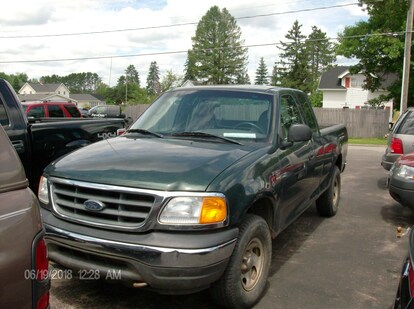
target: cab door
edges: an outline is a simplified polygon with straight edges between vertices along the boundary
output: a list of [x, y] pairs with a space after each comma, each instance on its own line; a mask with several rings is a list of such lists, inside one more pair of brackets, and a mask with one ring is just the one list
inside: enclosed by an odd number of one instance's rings
[[[314, 178], [312, 166], [313, 163], [315, 146], [312, 140], [303, 142], [296, 142], [292, 145], [280, 151], [280, 167], [279, 174], [281, 178], [281, 184], [279, 196], [280, 205], [280, 227], [284, 228], [296, 218], [308, 207], [314, 184], [313, 185]], [[288, 131], [293, 124], [305, 124], [294, 95], [292, 91], [281, 92], [279, 99], [280, 116], [279, 123], [279, 132], [281, 139], [287, 141]]]
[[[312, 198], [319, 194], [320, 182], [321, 184], [323, 176], [324, 170], [324, 166], [326, 162], [325, 151], [325, 139], [321, 135], [319, 130], [319, 126], [311, 105], [306, 94], [302, 92], [295, 91], [295, 95], [303, 117], [304, 123], [309, 126], [312, 132], [312, 153], [309, 154], [308, 173], [310, 178], [308, 184], [309, 188], [310, 198]], [[329, 153], [328, 161], [331, 157]]]

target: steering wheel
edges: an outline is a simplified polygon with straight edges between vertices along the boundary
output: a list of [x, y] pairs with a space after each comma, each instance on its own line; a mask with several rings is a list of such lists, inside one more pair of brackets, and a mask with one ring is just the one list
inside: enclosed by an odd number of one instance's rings
[[258, 132], [262, 134], [266, 134], [265, 133], [262, 128], [255, 124], [251, 122], [242, 122], [233, 127], [235, 128], [233, 129], [237, 129], [243, 127], [249, 127], [254, 129]]

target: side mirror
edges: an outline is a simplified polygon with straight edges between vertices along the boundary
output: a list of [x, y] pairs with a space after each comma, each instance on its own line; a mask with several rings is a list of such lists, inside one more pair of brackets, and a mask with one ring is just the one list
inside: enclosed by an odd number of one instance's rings
[[309, 126], [302, 124], [294, 124], [289, 128], [288, 133], [288, 142], [302, 142], [311, 140], [312, 136], [312, 132]]
[[35, 123], [36, 122], [36, 118], [33, 116], [28, 116], [27, 119], [29, 123]]

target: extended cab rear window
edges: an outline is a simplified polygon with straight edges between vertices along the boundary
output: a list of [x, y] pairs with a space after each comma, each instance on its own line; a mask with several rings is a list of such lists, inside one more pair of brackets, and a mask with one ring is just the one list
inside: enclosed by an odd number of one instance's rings
[[29, 111], [27, 113], [26, 111], [28, 108], [27, 106], [23, 105], [23, 107], [26, 113], [28, 117], [32, 117], [37, 118], [45, 117], [45, 110], [44, 106], [35, 106], [31, 107]]
[[63, 117], [65, 116], [63, 111], [59, 105], [48, 105], [49, 117]]
[[65, 105], [65, 108], [71, 116], [72, 117], [81, 117], [81, 115], [79, 111], [75, 106], [69, 105]]

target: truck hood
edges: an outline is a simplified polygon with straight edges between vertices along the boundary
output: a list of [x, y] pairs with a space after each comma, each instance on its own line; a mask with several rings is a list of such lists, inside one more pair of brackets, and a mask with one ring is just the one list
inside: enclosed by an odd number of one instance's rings
[[118, 137], [99, 142], [80, 149], [50, 164], [45, 170], [47, 175], [75, 180], [147, 189], [170, 191], [180, 190], [191, 191], [205, 191], [214, 178], [235, 162], [253, 150], [251, 147], [232, 144], [178, 139], [142, 138]]

